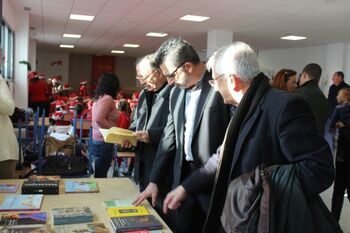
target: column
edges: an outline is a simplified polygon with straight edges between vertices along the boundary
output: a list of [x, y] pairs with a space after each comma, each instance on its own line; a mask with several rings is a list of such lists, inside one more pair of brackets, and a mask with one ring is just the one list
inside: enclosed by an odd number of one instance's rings
[[233, 32], [229, 31], [221, 30], [212, 30], [214, 31], [209, 31], [207, 35], [207, 58], [209, 58], [218, 48], [231, 44], [233, 41]]
[[36, 55], [37, 48], [37, 44], [36, 40], [30, 39], [29, 42], [29, 48], [28, 61], [30, 62], [32, 70], [35, 71], [37, 70], [36, 65], [37, 53]]

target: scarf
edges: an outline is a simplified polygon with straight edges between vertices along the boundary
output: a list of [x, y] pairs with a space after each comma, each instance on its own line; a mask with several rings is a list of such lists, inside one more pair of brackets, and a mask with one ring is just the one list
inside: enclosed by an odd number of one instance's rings
[[250, 86], [240, 102], [229, 123], [224, 139], [220, 153], [220, 159], [214, 183], [208, 215], [202, 233], [211, 233], [216, 232], [221, 224], [220, 219], [224, 204], [228, 187], [231, 181], [231, 170], [236, 165], [232, 163], [235, 157], [240, 156], [234, 154], [238, 137], [243, 124], [255, 110], [262, 98], [270, 87], [268, 78], [263, 73], [259, 73], [253, 80]]

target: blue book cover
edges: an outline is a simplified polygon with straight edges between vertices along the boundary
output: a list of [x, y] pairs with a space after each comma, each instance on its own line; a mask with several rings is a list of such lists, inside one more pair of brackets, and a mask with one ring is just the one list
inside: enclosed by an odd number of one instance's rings
[[90, 208], [86, 206], [82, 207], [78, 207], [60, 208], [56, 208], [52, 209], [52, 216], [53, 224], [56, 225], [70, 224], [83, 223], [92, 222], [93, 220], [93, 216], [92, 212]]
[[19, 186], [18, 184], [17, 184], [4, 183], [0, 184], [0, 193], [16, 193]]
[[0, 224], [1, 226], [18, 225], [37, 224], [46, 224], [47, 216], [46, 212], [24, 212], [22, 213], [14, 213], [2, 214], [0, 217]]
[[145, 230], [158, 230], [162, 229], [162, 225], [158, 219], [155, 216], [151, 215], [144, 215], [142, 216], [118, 217], [112, 217], [111, 220], [111, 224], [115, 232], [124, 232], [128, 231]]
[[9, 194], [11, 195], [6, 195], [3, 201], [0, 206], [0, 211], [12, 211], [31, 210], [40, 210], [41, 204], [43, 199], [43, 195], [41, 194], [27, 195], [21, 195]]
[[96, 181], [66, 181], [64, 182], [65, 192], [68, 193], [82, 193], [86, 192], [88, 193], [99, 192], [98, 187]]

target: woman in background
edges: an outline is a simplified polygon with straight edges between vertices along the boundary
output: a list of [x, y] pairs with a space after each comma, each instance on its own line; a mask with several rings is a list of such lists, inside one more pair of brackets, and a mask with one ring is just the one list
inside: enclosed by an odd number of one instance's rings
[[15, 104], [9, 89], [6, 82], [4, 78], [0, 74], [0, 123], [1, 121], [0, 128], [0, 179], [11, 179], [15, 178], [15, 174], [16, 164], [18, 157], [19, 151], [17, 139], [15, 135], [12, 123], [9, 117], [14, 113], [15, 108]]
[[278, 89], [284, 90], [290, 92], [294, 92], [297, 86], [297, 82], [296, 71], [288, 69], [280, 69], [282, 70], [278, 71], [273, 80], [272, 85], [274, 87]]
[[93, 153], [95, 161], [95, 178], [103, 178], [107, 177], [107, 173], [111, 163], [114, 150], [114, 144], [106, 143], [104, 142], [103, 137], [98, 128], [108, 129], [116, 125], [118, 117], [118, 111], [115, 105], [114, 100], [116, 97], [119, 90], [119, 80], [117, 76], [111, 73], [103, 73], [98, 82], [97, 87], [95, 91], [95, 101], [92, 107], [92, 123], [93, 131], [92, 135], [93, 139]]

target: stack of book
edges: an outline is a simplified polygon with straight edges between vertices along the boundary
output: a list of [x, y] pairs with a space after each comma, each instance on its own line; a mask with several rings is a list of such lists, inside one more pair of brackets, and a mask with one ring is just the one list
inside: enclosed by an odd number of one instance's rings
[[85, 206], [83, 207], [79, 207], [59, 208], [55, 208], [51, 210], [52, 214], [52, 221], [53, 225], [75, 224], [82, 223], [86, 223], [93, 222], [93, 215], [91, 210], [90, 207]]
[[151, 230], [158, 230], [162, 229], [162, 224], [154, 215], [150, 214], [148, 210], [143, 206], [133, 206], [126, 200], [105, 200], [104, 204], [107, 210], [113, 230], [116, 232], [133, 232], [131, 231], [141, 232]]

